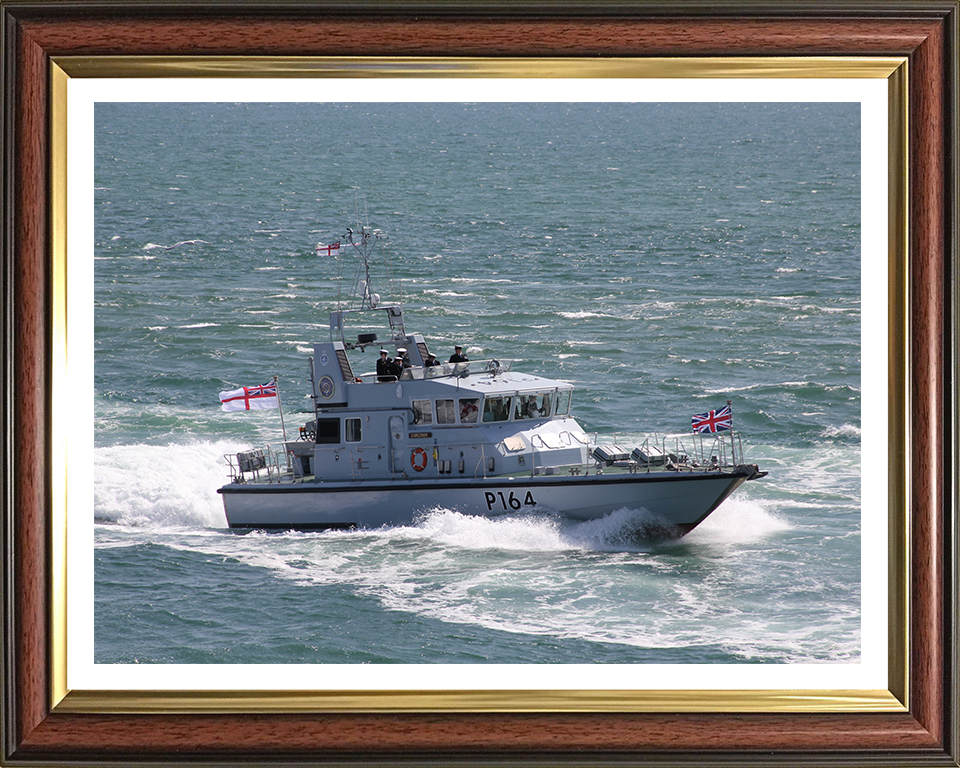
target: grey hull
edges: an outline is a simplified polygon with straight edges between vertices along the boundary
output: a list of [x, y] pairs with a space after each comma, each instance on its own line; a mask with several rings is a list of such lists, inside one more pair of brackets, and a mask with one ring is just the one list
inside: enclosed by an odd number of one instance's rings
[[748, 468], [731, 471], [688, 474], [672, 472], [579, 476], [556, 476], [467, 480], [457, 479], [363, 483], [229, 484], [218, 490], [223, 496], [226, 517], [231, 528], [314, 530], [351, 527], [372, 528], [412, 524], [420, 514], [438, 508], [453, 509], [465, 514], [489, 517], [522, 512], [549, 512], [580, 520], [598, 519], [623, 508], [648, 510], [659, 522], [685, 533], [693, 529], [752, 474]]

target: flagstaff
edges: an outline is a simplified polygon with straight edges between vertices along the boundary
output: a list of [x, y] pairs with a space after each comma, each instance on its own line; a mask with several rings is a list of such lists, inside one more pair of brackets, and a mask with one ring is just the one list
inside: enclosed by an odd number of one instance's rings
[[287, 437], [282, 407], [279, 390], [279, 377], [274, 374], [273, 379], [274, 386], [276, 391], [277, 405], [280, 414], [282, 430], [284, 442], [287, 442]]

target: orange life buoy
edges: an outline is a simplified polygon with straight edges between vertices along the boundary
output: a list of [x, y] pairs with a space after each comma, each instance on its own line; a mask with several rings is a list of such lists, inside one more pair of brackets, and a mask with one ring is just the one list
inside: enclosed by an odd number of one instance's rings
[[414, 470], [421, 472], [426, 468], [428, 461], [428, 456], [426, 451], [423, 448], [419, 447], [413, 450], [411, 454], [411, 464]]

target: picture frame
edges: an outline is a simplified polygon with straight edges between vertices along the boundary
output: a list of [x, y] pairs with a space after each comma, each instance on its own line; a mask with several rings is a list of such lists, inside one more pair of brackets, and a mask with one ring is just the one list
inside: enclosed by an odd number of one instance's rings
[[[85, 409], [94, 403], [92, 395], [81, 394], [81, 388], [94, 382], [85, 359], [93, 359], [92, 351], [85, 355], [68, 352], [68, 384], [71, 395], [71, 427], [53, 431], [67, 437], [67, 470], [73, 479], [68, 491], [67, 582], [70, 586], [69, 614], [66, 629], [68, 685], [56, 686], [66, 694], [54, 697], [57, 708], [130, 708], [131, 697], [141, 706], [157, 706], [155, 698], [148, 702], [137, 692], [203, 688], [212, 692], [240, 687], [252, 690], [309, 691], [311, 695], [285, 699], [271, 696], [270, 706], [330, 709], [377, 707], [485, 708], [507, 707], [513, 710], [544, 706], [545, 700], [552, 709], [571, 708], [636, 709], [660, 707], [675, 688], [700, 690], [695, 697], [689, 691], [677, 691], [671, 696], [672, 706], [704, 708], [810, 709], [825, 696], [814, 693], [820, 688], [857, 690], [846, 706], [879, 706], [899, 701], [888, 692], [887, 661], [886, 516], [869, 515], [868, 509], [887, 509], [887, 494], [859, 488], [861, 465], [866, 479], [874, 476], [887, 464], [886, 417], [867, 422], [859, 439], [853, 440], [851, 462], [857, 485], [849, 489], [855, 506], [854, 519], [860, 519], [856, 550], [841, 558], [848, 573], [850, 610], [862, 611], [862, 619], [850, 628], [848, 664], [833, 656], [833, 663], [802, 663], [803, 655], [789, 656], [773, 670], [758, 663], [730, 663], [678, 664], [596, 664], [581, 656], [567, 657], [568, 663], [511, 664], [503, 650], [479, 664], [459, 664], [452, 668], [439, 657], [394, 664], [340, 664], [314, 656], [314, 664], [269, 664], [275, 651], [266, 646], [240, 664], [240, 657], [227, 653], [218, 664], [206, 665], [144, 663], [152, 656], [136, 639], [143, 627], [133, 616], [123, 621], [125, 641], [116, 638], [118, 651], [123, 648], [142, 663], [102, 663], [104, 651], [113, 641], [94, 631], [114, 609], [108, 591], [100, 587], [105, 574], [98, 566], [93, 574], [93, 560], [101, 561], [105, 554], [102, 537], [113, 538], [103, 523], [137, 504], [128, 494], [141, 480], [166, 475], [156, 458], [149, 461], [152, 471], [146, 475], [122, 473], [118, 478], [128, 501], [110, 513], [110, 490], [101, 488], [101, 478], [108, 476], [110, 461], [100, 448], [103, 435], [96, 436], [96, 449], [92, 452], [94, 415]], [[464, 69], [472, 75], [482, 74], [490, 64], [473, 60], [459, 59], [448, 62], [449, 78], [396, 77], [404, 71], [421, 72], [424, 66], [420, 61], [390, 62], [392, 77], [360, 79], [350, 76], [351, 71], [372, 72], [381, 63], [374, 59], [341, 61], [324, 57], [281, 63], [265, 60], [256, 64], [266, 73], [279, 66], [290, 72], [295, 66], [332, 73], [333, 77], [285, 79], [244, 77], [230, 80], [221, 77], [195, 80], [139, 77], [131, 78], [83, 79], [84, 62], [55, 58], [54, 83], [67, 79], [59, 65], [70, 68], [67, 122], [69, 126], [67, 206], [70, 210], [67, 243], [69, 310], [67, 320], [71, 349], [91, 350], [89, 308], [95, 305], [90, 291], [91, 264], [96, 263], [97, 307], [114, 303], [99, 292], [111, 291], [101, 259], [107, 250], [92, 245], [104, 241], [87, 227], [94, 218], [88, 206], [91, 189], [101, 190], [113, 186], [105, 179], [95, 178], [89, 161], [95, 145], [98, 156], [112, 133], [106, 114], [118, 110], [162, 109], [166, 101], [175, 113], [194, 104], [220, 103], [209, 107], [228, 109], [298, 109], [338, 109], [340, 104], [363, 104], [365, 109], [402, 110], [407, 105], [434, 112], [451, 110], [454, 114], [464, 107], [456, 103], [444, 105], [450, 99], [479, 107], [478, 101], [492, 100], [488, 108], [496, 110], [502, 100], [519, 100], [520, 112], [549, 109], [549, 101], [572, 102], [568, 108], [589, 109], [588, 101], [601, 100], [610, 114], [659, 111], [670, 106], [659, 102], [677, 100], [674, 108], [719, 112], [749, 110], [759, 117], [769, 112], [846, 111], [849, 160], [861, 166], [862, 179], [853, 178], [853, 193], [863, 188], [859, 228], [843, 250], [854, 247], [853, 281], [847, 283], [853, 308], [860, 307], [855, 322], [878, 332], [865, 332], [849, 352], [860, 348], [861, 375], [868, 384], [849, 419], [856, 425], [860, 420], [859, 410], [872, 411], [887, 402], [886, 373], [888, 369], [886, 345], [887, 310], [886, 269], [878, 281], [876, 271], [867, 270], [860, 281], [860, 251], [868, 263], [887, 253], [886, 208], [887, 165], [888, 77], [902, 67], [902, 60], [840, 61], [817, 61], [815, 78], [806, 77], [784, 80], [786, 73], [807, 74], [811, 69], [804, 60], [768, 59], [753, 67], [750, 79], [712, 79], [729, 64], [714, 65], [711, 78], [692, 77], [680, 82], [670, 75], [685, 75], [692, 69], [688, 60], [647, 59], [641, 65], [632, 61], [610, 60], [590, 64], [578, 59], [549, 63], [554, 75], [591, 73], [591, 77], [503, 77], [510, 69], [524, 76], [536, 63], [518, 60], [494, 62], [498, 77], [473, 79], [457, 74]], [[211, 455], [207, 478], [190, 497], [190, 503], [217, 502], [214, 489], [222, 473], [221, 456]], [[105, 318], [97, 308], [97, 350], [97, 378], [100, 382], [113, 342], [103, 325]], [[223, 513], [215, 505], [203, 526], [211, 533], [224, 532], [220, 527]], [[170, 592], [163, 590], [132, 599], [144, 608], [155, 604], [153, 599], [170, 599]], [[179, 654], [191, 647], [188, 637], [171, 638], [168, 652]], [[143, 64], [125, 65], [122, 58], [110, 62], [121, 71], [146, 71]], [[168, 119], [139, 123], [148, 130], [152, 123], [163, 141]], [[864, 75], [869, 67], [875, 67], [874, 77], [851, 80], [843, 77], [851, 66], [858, 75]], [[415, 212], [417, 201], [399, 199], [389, 207]], [[379, 207], [383, 200], [372, 179], [364, 181], [364, 193], [373, 193]], [[249, 543], [261, 556], [278, 542], [255, 544], [256, 535]], [[362, 691], [372, 687], [381, 692], [376, 696], [345, 696], [345, 691]], [[779, 515], [791, 521], [798, 510], [776, 506]], [[217, 702], [215, 692], [206, 696], [207, 705], [230, 706], [232, 702]], [[150, 524], [137, 524], [146, 533], [152, 529], [161, 537], [163, 529]], [[820, 273], [827, 286], [836, 275], [829, 269]], [[415, 131], [405, 142], [410, 148], [418, 145], [419, 137]], [[488, 199], [483, 207], [490, 211], [499, 207], [498, 199]], [[772, 571], [767, 576], [787, 589], [794, 579], [781, 582]], [[149, 62], [146, 68], [165, 69], [170, 62]], [[844, 642], [840, 636], [824, 642], [837, 648]], [[183, 58], [176, 60], [177, 71], [183, 71], [189, 63]], [[315, 545], [324, 547], [331, 536], [320, 536]], [[572, 126], [563, 126], [560, 135], [574, 135]], [[774, 298], [789, 289], [771, 286]], [[789, 179], [803, 186], [804, 176], [791, 175]], [[632, 71], [633, 81], [624, 81], [619, 75]], [[777, 121], [769, 127], [775, 137], [780, 133]], [[96, 424], [107, 426], [98, 408]], [[510, 260], [525, 259], [526, 247]], [[390, 222], [388, 231], [396, 233], [399, 222]], [[103, 221], [97, 216], [97, 232], [104, 232]], [[195, 374], [201, 377], [202, 359], [198, 359]], [[625, 338], [632, 332], [626, 327], [616, 338]], [[513, 548], [508, 544], [501, 551], [507, 558]], [[330, 200], [319, 204], [321, 211], [329, 210]], [[784, 691], [803, 688], [803, 693], [789, 695]], [[857, 214], [852, 210], [847, 218], [852, 226]], [[211, 136], [212, 131], [199, 126], [194, 129]], [[268, 257], [258, 248], [254, 260]], [[243, 60], [243, 70], [252, 69], [250, 60]], [[95, 476], [94, 490], [84, 481]], [[149, 535], [149, 541], [158, 545], [162, 539]], [[432, 247], [417, 252], [429, 257]], [[419, 642], [430, 644], [429, 636], [421, 636]], [[458, 634], [469, 626], [458, 622]], [[697, 105], [701, 99], [720, 103]], [[488, 696], [490, 690], [503, 691], [495, 697]], [[854, 337], [860, 336], [859, 327], [852, 327]], [[222, 296], [234, 296], [233, 286]], [[325, 696], [328, 691], [338, 691], [336, 697]], [[384, 637], [388, 659], [390, 641]], [[792, 380], [803, 373], [798, 371], [787, 378]], [[742, 689], [747, 693], [738, 696], [732, 691]], [[701, 556], [693, 555], [691, 562], [699, 562]], [[768, 163], [776, 155], [765, 153]], [[386, 692], [407, 691], [403, 696]], [[92, 507], [92, 498], [103, 499]], [[173, 224], [178, 217], [164, 217]], [[713, 627], [709, 632], [715, 636], [719, 628]], [[763, 270], [763, 258], [755, 266]], [[234, 125], [244, 124], [240, 115]], [[641, 77], [655, 71], [654, 78]], [[765, 77], [768, 70], [778, 77]], [[903, 114], [899, 107], [890, 114]], [[863, 570], [857, 573], [863, 555]], [[359, 531], [350, 538], [364, 537]], [[805, 267], [803, 257], [796, 266]], [[192, 65], [202, 71], [203, 63]], [[155, 370], [162, 375], [165, 365]], [[870, 482], [871, 488], [884, 483]], [[856, 389], [858, 380], [849, 383]], [[768, 694], [755, 689], [775, 691]], [[417, 530], [428, 524], [418, 523]], [[710, 160], [704, 170], [709, 173]]]
[[[3, 70], [4, 484], [3, 761], [17, 764], [154, 762], [447, 763], [793, 764], [835, 762], [899, 765], [908, 760], [957, 766], [957, 379], [956, 374], [957, 252], [957, 2], [883, 3], [869, 9], [853, 3], [751, 4], [712, 10], [707, 4], [594, 4], [589, 10], [559, 3], [509, 8], [500, 5], [323, 3], [188, 5], [161, 2], [148, 4], [2, 3]], [[65, 353], [63, 211], [62, 201], [63, 77], [206, 72], [228, 77], [278, 71], [287, 76], [317, 76], [316, 67], [301, 68], [303, 57], [373, 60], [372, 69], [473, 60], [481, 67], [521, 60], [526, 71], [555, 69], [573, 54], [582, 76], [590, 76], [591, 59], [682, 57], [707, 74], [717, 59], [749, 65], [759, 57], [796, 57], [816, 70], [826, 58], [903, 60], [889, 86], [906, 107], [905, 131], [890, 138], [907, 181], [892, 199], [892, 240], [905, 256], [902, 271], [892, 283], [889, 311], [909, 333], [891, 341], [891, 355], [904, 361], [905, 373], [892, 389], [891, 422], [899, 448], [889, 493], [903, 507], [891, 524], [891, 609], [898, 630], [891, 638], [890, 691], [870, 702], [852, 693], [806, 703], [743, 695], [669, 697], [640, 708], [588, 695], [566, 702], [551, 694], [531, 695], [518, 707], [491, 693], [472, 702], [417, 696], [360, 701], [348, 693], [319, 712], [308, 696], [258, 694], [143, 694], [135, 697], [75, 696], [64, 689], [63, 485], [67, 468], [51, 426], [57, 423], [57, 386]]]

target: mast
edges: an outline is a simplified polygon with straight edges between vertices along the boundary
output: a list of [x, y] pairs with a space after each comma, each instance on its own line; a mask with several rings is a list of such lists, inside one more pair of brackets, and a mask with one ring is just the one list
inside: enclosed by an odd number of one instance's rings
[[[344, 335], [345, 330], [344, 323], [346, 315], [355, 312], [361, 313], [375, 310], [386, 311], [393, 341], [403, 338], [405, 332], [402, 316], [402, 303], [398, 306], [381, 306], [381, 295], [373, 291], [370, 270], [371, 257], [378, 243], [387, 240], [387, 236], [382, 230], [358, 223], [356, 229], [346, 228], [346, 242], [356, 251], [362, 265], [363, 275], [357, 277], [355, 294], [360, 297], [360, 305], [355, 309], [343, 310], [338, 296], [338, 308], [330, 317], [330, 335], [331, 341], [335, 340], [335, 334], [338, 333], [342, 342], [349, 348], [353, 348], [353, 344], [347, 344]], [[363, 345], [371, 342], [362, 339], [358, 344]]]
[[[370, 275], [370, 257], [378, 242], [386, 239], [386, 235], [379, 229], [374, 229], [367, 226], [359, 226], [359, 233], [355, 233], [353, 229], [347, 227], [347, 237], [348, 241], [360, 255], [364, 271], [364, 277], [361, 296], [361, 310], [368, 309], [375, 309], [379, 303], [381, 297], [372, 291]], [[359, 242], [354, 235], [359, 234]]]

